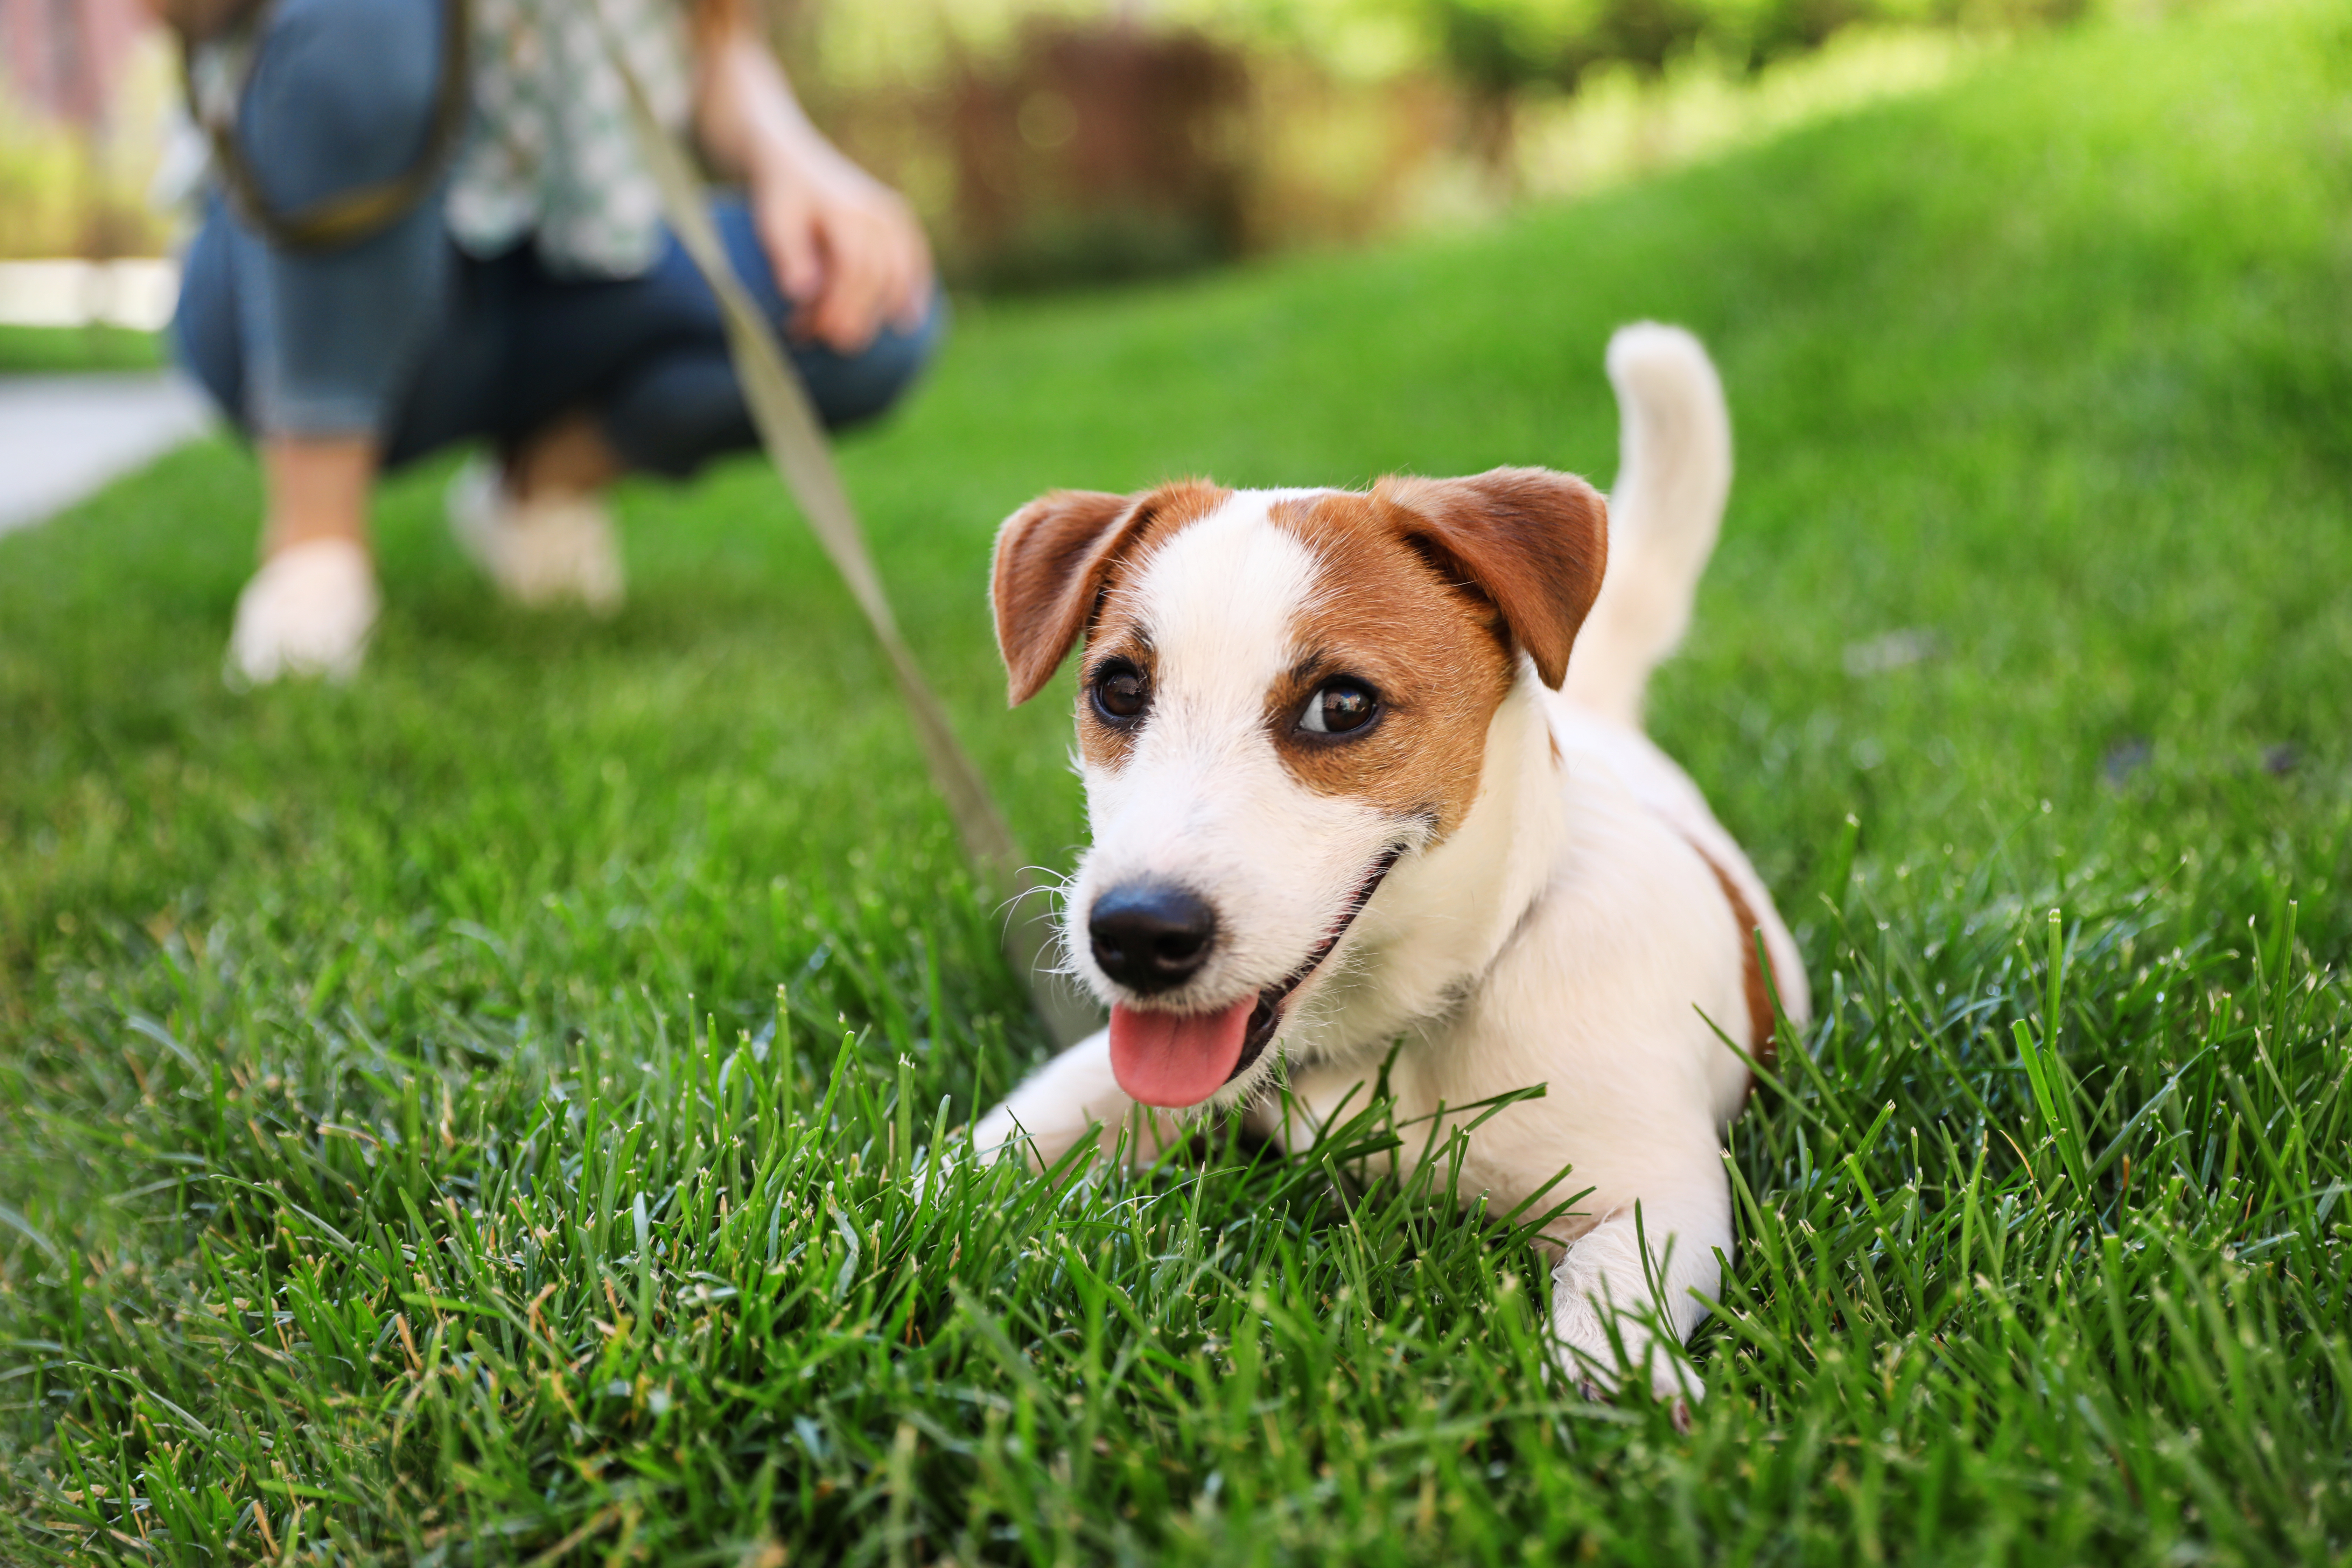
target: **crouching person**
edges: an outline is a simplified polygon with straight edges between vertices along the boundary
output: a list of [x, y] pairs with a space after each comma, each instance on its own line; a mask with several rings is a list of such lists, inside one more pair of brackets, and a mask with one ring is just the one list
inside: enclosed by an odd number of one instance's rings
[[757, 438], [728, 356], [718, 303], [665, 224], [607, 47], [617, 46], [662, 115], [742, 189], [712, 205], [735, 269], [774, 321], [822, 416], [835, 428], [877, 416], [902, 396], [937, 345], [944, 313], [925, 239], [904, 200], [850, 163], [809, 124], [741, 0], [152, 0], [192, 37], [190, 94], [214, 141], [218, 191], [187, 257], [174, 335], [184, 363], [257, 446], [267, 492], [258, 570], [239, 597], [226, 671], [234, 684], [355, 670], [379, 607], [366, 520], [376, 475], [452, 443], [479, 439], [494, 456], [461, 468], [446, 500], [457, 539], [506, 595], [519, 603], [617, 606], [625, 580], [603, 488], [627, 471], [681, 476]]

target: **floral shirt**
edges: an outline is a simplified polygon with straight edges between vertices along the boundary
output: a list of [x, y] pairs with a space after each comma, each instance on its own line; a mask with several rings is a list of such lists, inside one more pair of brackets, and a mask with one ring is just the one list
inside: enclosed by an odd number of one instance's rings
[[550, 271], [572, 277], [628, 277], [644, 272], [659, 258], [664, 240], [658, 189], [638, 156], [624, 81], [606, 56], [606, 23], [663, 122], [676, 130], [687, 121], [692, 67], [681, 0], [471, 0], [474, 126], [452, 172], [445, 210], [456, 243], [476, 257], [501, 253], [529, 237]]

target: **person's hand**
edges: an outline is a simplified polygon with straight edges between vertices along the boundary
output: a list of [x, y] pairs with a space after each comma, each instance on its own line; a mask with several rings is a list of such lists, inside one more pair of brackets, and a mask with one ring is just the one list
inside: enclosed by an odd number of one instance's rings
[[920, 324], [934, 288], [931, 258], [925, 237], [906, 200], [812, 136], [766, 160], [754, 175], [749, 191], [754, 225], [782, 289], [795, 307], [791, 331], [848, 355], [866, 349], [886, 322], [908, 331]]
[[865, 350], [886, 321], [910, 330], [919, 324], [930, 303], [934, 282], [928, 243], [907, 202], [847, 160], [811, 125], [753, 22], [747, 0], [698, 0], [692, 13], [700, 80], [697, 95], [697, 127], [707, 153], [745, 179], [755, 228], [782, 292], [794, 307], [789, 330], [847, 355]]

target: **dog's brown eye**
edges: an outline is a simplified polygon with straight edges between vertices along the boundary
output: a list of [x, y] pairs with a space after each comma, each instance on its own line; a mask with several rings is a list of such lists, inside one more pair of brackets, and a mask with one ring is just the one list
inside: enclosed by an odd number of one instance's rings
[[1351, 679], [1339, 679], [1328, 683], [1312, 694], [1300, 716], [1299, 729], [1314, 734], [1339, 734], [1359, 730], [1371, 720], [1378, 707], [1378, 695], [1361, 682]]
[[1116, 722], [1129, 720], [1141, 712], [1147, 701], [1148, 689], [1141, 673], [1129, 665], [1115, 664], [1097, 674], [1092, 688], [1093, 700], [1097, 710], [1105, 719]]

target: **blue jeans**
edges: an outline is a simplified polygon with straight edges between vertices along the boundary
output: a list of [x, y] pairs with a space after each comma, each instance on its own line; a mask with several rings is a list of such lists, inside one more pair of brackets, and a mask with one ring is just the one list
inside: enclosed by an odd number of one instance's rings
[[[186, 257], [173, 337], [182, 361], [238, 426], [259, 435], [375, 435], [389, 467], [468, 438], [514, 446], [569, 413], [587, 411], [630, 468], [682, 477], [715, 456], [755, 446], [756, 434], [731, 369], [717, 301], [673, 237], [649, 272], [625, 279], [584, 279], [551, 275], [527, 244], [488, 260], [466, 255], [447, 237], [436, 196], [368, 239], [330, 252], [279, 252], [216, 200]], [[238, 115], [240, 144], [267, 198], [283, 212], [399, 174], [427, 137], [437, 80], [439, 6], [431, 0], [282, 0], [272, 8]], [[787, 339], [788, 353], [827, 425], [839, 428], [881, 414], [907, 390], [935, 350], [945, 324], [944, 301], [911, 332], [889, 328], [855, 355]], [[736, 272], [780, 330], [791, 313], [741, 201], [720, 197], [712, 209]]]

